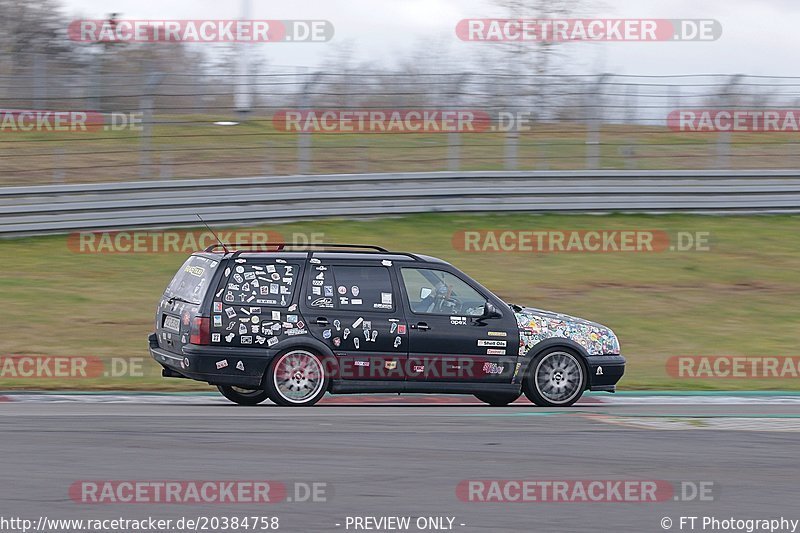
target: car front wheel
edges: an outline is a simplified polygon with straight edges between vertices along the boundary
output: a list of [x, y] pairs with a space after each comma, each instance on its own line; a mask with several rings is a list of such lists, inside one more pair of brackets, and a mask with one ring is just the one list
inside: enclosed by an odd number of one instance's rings
[[266, 382], [266, 389], [271, 400], [280, 406], [311, 406], [318, 402], [325, 394], [328, 384], [328, 377], [325, 370], [322, 358], [313, 352], [303, 349], [294, 349], [275, 357], [270, 365]]
[[525, 394], [530, 401], [539, 406], [550, 407], [564, 407], [572, 405], [582, 396], [586, 382], [586, 371], [578, 355], [569, 350], [561, 348], [553, 348], [538, 355], [531, 363], [523, 388]]
[[257, 405], [268, 399], [267, 391], [258, 389], [254, 390], [231, 386], [217, 386], [218, 389], [221, 394], [231, 401], [240, 405], [252, 406]]

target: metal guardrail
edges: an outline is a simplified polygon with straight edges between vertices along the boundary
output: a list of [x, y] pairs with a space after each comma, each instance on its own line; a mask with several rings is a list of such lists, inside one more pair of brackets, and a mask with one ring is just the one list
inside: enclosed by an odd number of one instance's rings
[[87, 230], [198, 226], [197, 213], [212, 225], [240, 225], [311, 218], [394, 215], [424, 212], [606, 212], [800, 213], [800, 170], [766, 171], [505, 171], [281, 176], [219, 179], [156, 181], [0, 188], [0, 236], [19, 236]]

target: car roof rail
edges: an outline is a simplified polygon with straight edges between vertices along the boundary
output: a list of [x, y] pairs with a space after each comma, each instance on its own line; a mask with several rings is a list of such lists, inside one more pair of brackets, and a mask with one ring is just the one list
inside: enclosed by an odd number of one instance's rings
[[376, 251], [382, 253], [390, 253], [389, 251], [381, 247], [373, 245], [344, 244], [330, 243], [314, 243], [308, 244], [298, 243], [276, 242], [252, 243], [237, 243], [227, 244], [217, 243], [209, 246], [204, 250], [207, 252], [214, 252], [217, 248], [228, 249], [238, 249], [235, 251], [246, 251], [241, 248], [260, 248], [254, 252], [269, 252], [282, 251], [287, 247], [301, 251], [307, 251], [308, 248], [338, 248], [350, 250], [355, 249], [364, 249]]
[[218, 249], [223, 249], [226, 253], [233, 250], [233, 257], [237, 256], [244, 252], [263, 253], [272, 253], [284, 251], [292, 251], [307, 252], [309, 260], [314, 253], [321, 252], [364, 253], [398, 255], [406, 256], [416, 261], [421, 261], [416, 255], [404, 252], [393, 252], [379, 246], [373, 245], [330, 243], [312, 243], [308, 244], [279, 242], [268, 242], [264, 243], [235, 243], [227, 244], [217, 243], [209, 246], [203, 251], [216, 254]]

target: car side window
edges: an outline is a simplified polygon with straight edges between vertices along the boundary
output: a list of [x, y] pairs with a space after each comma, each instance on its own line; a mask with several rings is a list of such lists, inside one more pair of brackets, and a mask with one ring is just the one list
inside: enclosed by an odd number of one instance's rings
[[390, 312], [394, 310], [395, 301], [389, 269], [382, 266], [340, 266], [332, 266], [336, 284], [334, 288], [336, 305], [339, 309], [348, 310], [365, 310]]
[[479, 316], [483, 314], [487, 300], [479, 293], [460, 278], [448, 272], [434, 269], [408, 268], [401, 268], [401, 272], [411, 309], [414, 313], [421, 314]]

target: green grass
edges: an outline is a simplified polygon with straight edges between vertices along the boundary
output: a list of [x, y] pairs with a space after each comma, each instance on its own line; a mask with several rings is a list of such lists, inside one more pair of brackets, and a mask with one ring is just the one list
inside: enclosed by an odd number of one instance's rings
[[[621, 389], [765, 389], [800, 390], [798, 379], [681, 381], [667, 375], [664, 362], [672, 355], [798, 355], [800, 276], [800, 216], [746, 216], [738, 217], [614, 215], [448, 215], [431, 214], [375, 220], [324, 220], [256, 228], [283, 233], [325, 233], [325, 241], [369, 243], [443, 257], [509, 301], [578, 315], [607, 324], [617, 332], [629, 364]], [[0, 378], [0, 389], [125, 389], [202, 390], [208, 386], [184, 380], [162, 380], [158, 366], [147, 358], [146, 337], [151, 331], [158, 297], [186, 256], [181, 254], [90, 255], [69, 251], [65, 235], [0, 241], [4, 264], [0, 275], [2, 322], [0, 337], [0, 354], [83, 355], [105, 357], [144, 358], [145, 375], [139, 378], [42, 380]], [[710, 231], [711, 251], [644, 253], [569, 253], [553, 254], [464, 252], [453, 249], [452, 234], [463, 229], [656, 229], [674, 233], [680, 231]]]

